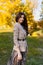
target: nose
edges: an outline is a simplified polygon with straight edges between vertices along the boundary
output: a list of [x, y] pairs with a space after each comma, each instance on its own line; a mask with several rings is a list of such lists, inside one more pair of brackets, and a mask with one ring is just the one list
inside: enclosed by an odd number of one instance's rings
[[23, 16], [22, 19], [23, 20], [24, 20]]

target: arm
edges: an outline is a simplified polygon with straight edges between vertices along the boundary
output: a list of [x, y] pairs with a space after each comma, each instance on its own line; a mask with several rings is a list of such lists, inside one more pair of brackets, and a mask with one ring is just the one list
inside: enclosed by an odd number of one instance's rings
[[14, 32], [13, 36], [14, 46], [15, 44], [18, 48], [19, 46], [19, 44], [17, 38], [18, 40], [18, 37], [19, 29], [17, 24], [15, 24], [14, 27]]
[[14, 44], [13, 50], [16, 50], [18, 54], [18, 59], [22, 59], [22, 56], [20, 52], [19, 43], [17, 39], [18, 39], [18, 32], [19, 32], [18, 28], [19, 30], [18, 25], [15, 24], [14, 27], [14, 34], [13, 39], [15, 46]]

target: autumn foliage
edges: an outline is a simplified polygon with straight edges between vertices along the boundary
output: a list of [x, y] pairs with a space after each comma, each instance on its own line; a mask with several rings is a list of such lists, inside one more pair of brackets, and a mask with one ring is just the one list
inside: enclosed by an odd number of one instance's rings
[[25, 12], [25, 13], [27, 16], [27, 18], [28, 22], [32, 20], [33, 19], [32, 10], [30, 7], [30, 4], [32, 4], [28, 2], [27, 4], [27, 1], [24, 5], [24, 2], [23, 4], [21, 0], [0, 0], [0, 26], [3, 25], [8, 25], [12, 26], [12, 22], [15, 22], [15, 18], [16, 14], [20, 11]]

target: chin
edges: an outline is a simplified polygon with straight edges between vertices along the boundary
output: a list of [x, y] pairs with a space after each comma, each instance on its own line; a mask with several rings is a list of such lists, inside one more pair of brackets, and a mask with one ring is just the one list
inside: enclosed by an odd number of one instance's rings
[[20, 21], [21, 24], [23, 21]]

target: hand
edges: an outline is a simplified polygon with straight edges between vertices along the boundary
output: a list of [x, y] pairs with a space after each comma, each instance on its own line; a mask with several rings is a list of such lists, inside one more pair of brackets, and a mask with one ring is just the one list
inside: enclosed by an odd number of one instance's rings
[[14, 45], [13, 50], [17, 51], [18, 55], [17, 59], [18, 61], [22, 59], [22, 55], [21, 55], [19, 47], [15, 46]]
[[17, 61], [22, 60], [22, 56], [21, 53], [18, 53], [18, 54], [17, 60], [19, 60]]

